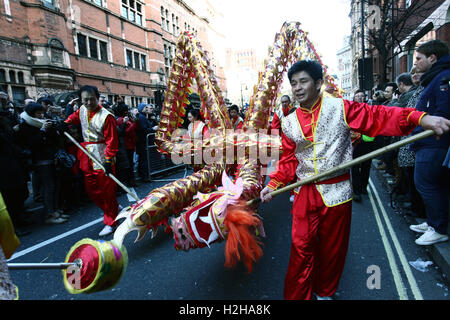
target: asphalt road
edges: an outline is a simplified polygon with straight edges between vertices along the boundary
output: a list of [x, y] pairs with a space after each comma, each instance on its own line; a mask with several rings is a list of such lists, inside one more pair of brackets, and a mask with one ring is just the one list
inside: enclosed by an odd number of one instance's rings
[[[71, 295], [64, 288], [60, 270], [11, 270], [12, 281], [19, 287], [20, 299], [25, 300], [252, 300], [281, 300], [283, 296], [283, 281], [289, 258], [291, 221], [289, 195], [284, 194], [277, 197], [270, 203], [261, 205], [259, 212], [263, 219], [266, 236], [263, 240], [264, 254], [250, 275], [242, 264], [233, 269], [224, 268], [224, 243], [215, 244], [208, 248], [197, 249], [187, 252], [175, 250], [172, 236], [161, 229], [153, 239], [148, 236], [134, 244], [135, 234], [129, 234], [124, 243], [128, 251], [129, 261], [127, 271], [119, 283], [111, 290], [89, 294]], [[449, 300], [448, 281], [439, 269], [433, 264], [421, 272], [413, 267], [410, 262], [431, 260], [427, 248], [415, 245], [416, 234], [409, 230], [409, 218], [393, 211], [388, 204], [388, 195], [376, 175], [372, 172], [369, 194], [364, 196], [361, 203], [353, 203], [351, 238], [345, 267], [335, 299], [342, 300]], [[60, 225], [37, 224], [30, 235], [21, 237], [21, 245], [9, 262], [63, 262], [68, 251], [76, 242], [84, 238], [97, 239], [102, 226], [100, 209], [91, 203], [87, 203], [72, 211], [70, 221]], [[136, 187], [137, 195], [142, 198], [152, 190], [167, 182], [152, 182]], [[123, 207], [131, 204], [125, 194], [118, 198]], [[181, 172], [165, 178], [175, 178], [183, 176]]]

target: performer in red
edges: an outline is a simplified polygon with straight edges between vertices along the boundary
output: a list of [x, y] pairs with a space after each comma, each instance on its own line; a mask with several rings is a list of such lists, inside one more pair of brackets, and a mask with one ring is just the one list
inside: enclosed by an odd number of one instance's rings
[[[278, 108], [274, 114], [273, 117], [272, 121], [269, 127], [269, 134], [271, 134], [271, 130], [278, 130], [278, 133], [282, 132], [281, 131], [281, 120], [285, 117], [289, 115], [290, 113], [294, 112], [296, 108], [291, 104], [291, 101], [289, 96], [287, 95], [283, 95], [280, 100], [281, 100], [281, 108]], [[295, 195], [294, 191], [290, 191], [290, 202], [293, 202]]]
[[273, 118], [269, 128], [269, 134], [271, 129], [277, 129], [281, 132], [281, 120], [295, 110], [295, 108], [291, 103], [290, 97], [287, 95], [283, 95], [280, 100], [281, 102], [281, 107], [276, 110], [273, 116]]
[[242, 117], [239, 116], [239, 109], [237, 105], [232, 105], [231, 107], [230, 105], [229, 112], [232, 123], [234, 131], [241, 130], [243, 127], [243, 121]]
[[[69, 116], [65, 122], [69, 124], [81, 125], [83, 140], [85, 141], [80, 144], [102, 163], [107, 173], [115, 174], [115, 157], [118, 150], [118, 139], [116, 121], [113, 115], [98, 103], [99, 95], [98, 88], [91, 86], [83, 86], [80, 90], [80, 95], [83, 105], [75, 112]], [[103, 221], [105, 226], [98, 236], [104, 236], [112, 233], [116, 224], [115, 219], [117, 216], [119, 207], [116, 194], [116, 183], [106, 175], [104, 171], [94, 162], [87, 157], [84, 153], [78, 152], [80, 167], [85, 176], [85, 184], [86, 190], [89, 196], [98, 207], [102, 209], [104, 213], [104, 217]]]
[[[352, 160], [351, 130], [370, 136], [383, 135], [388, 136], [409, 134], [417, 125], [434, 130], [439, 136], [450, 129], [450, 121], [440, 117], [430, 116], [411, 108], [401, 108], [381, 106], [374, 106], [338, 98], [324, 98], [320, 91], [323, 84], [323, 73], [321, 65], [314, 61], [299, 61], [289, 69], [288, 76], [295, 99], [300, 103], [300, 107], [283, 120], [281, 133], [283, 150], [278, 170], [270, 175], [271, 180], [261, 192], [260, 197], [263, 202], [271, 201], [272, 197], [269, 192], [291, 182], [296, 174], [298, 180], [323, 172], [342, 163]], [[292, 209], [293, 218], [290, 260], [285, 280], [284, 299], [312, 299], [314, 292], [318, 298], [332, 296], [336, 291], [344, 266], [348, 245], [350, 229], [352, 201], [352, 190], [349, 171], [347, 170], [315, 183], [305, 185], [297, 189]]]
[[197, 139], [208, 138], [209, 136], [209, 131], [208, 127], [202, 120], [200, 112], [198, 109], [191, 109], [188, 113], [188, 121], [190, 122], [188, 128], [188, 132], [187, 134], [190, 139]]

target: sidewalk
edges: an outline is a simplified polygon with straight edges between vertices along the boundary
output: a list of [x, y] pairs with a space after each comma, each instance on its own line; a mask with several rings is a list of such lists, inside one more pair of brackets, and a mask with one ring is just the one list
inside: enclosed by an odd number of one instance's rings
[[[430, 255], [434, 262], [442, 271], [449, 280], [450, 278], [450, 240], [447, 241], [428, 246], [426, 246], [429, 250]], [[385, 171], [383, 170], [377, 170], [374, 165], [373, 161], [371, 169], [383, 183], [383, 186], [389, 191], [389, 185], [388, 183], [389, 177], [384, 177]], [[414, 217], [411, 212], [404, 209], [397, 208], [403, 211], [402, 214], [409, 216], [413, 224], [418, 224], [422, 223], [427, 220], [423, 218]], [[450, 232], [450, 216], [449, 219], [449, 226], [447, 230]], [[449, 206], [450, 208], [450, 201]], [[395, 200], [392, 201], [395, 202]]]

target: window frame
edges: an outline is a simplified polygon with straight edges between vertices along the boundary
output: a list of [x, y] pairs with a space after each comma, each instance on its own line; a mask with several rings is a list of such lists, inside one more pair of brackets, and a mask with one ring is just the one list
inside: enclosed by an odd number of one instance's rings
[[[147, 59], [148, 55], [147, 54], [129, 47], [125, 47], [124, 49], [125, 65], [128, 69], [129, 68], [136, 70], [147, 72], [147, 65], [148, 67]], [[131, 54], [131, 62], [129, 65], [128, 56], [128, 52], [132, 53]], [[144, 59], [146, 63], [142, 64], [142, 63], [142, 59]], [[136, 64], [136, 55], [138, 56], [137, 60], [139, 61]]]
[[[128, 19], [127, 20], [132, 22], [138, 25], [143, 26], [144, 16], [144, 12], [145, 10], [143, 8], [146, 4], [136, 0], [121, 0], [120, 5], [120, 11], [121, 17]], [[126, 17], [124, 14], [124, 8], [126, 11]], [[133, 19], [131, 19], [131, 12], [133, 15]], [[138, 9], [139, 6], [139, 11]]]
[[[100, 37], [95, 36], [86, 34], [82, 32], [77, 32], [76, 36], [77, 38], [77, 52], [79, 56], [92, 59], [97, 61], [104, 62], [109, 62], [111, 61], [108, 53], [108, 47], [109, 41]], [[86, 55], [84, 55], [80, 54], [80, 49], [79, 36], [84, 37], [86, 40], [85, 45], [86, 43]], [[95, 50], [97, 57], [95, 57], [91, 56], [91, 41], [95, 42]], [[104, 57], [105, 59], [106, 60], [102, 59], [102, 52], [100, 47], [100, 43], [104, 43], [106, 51], [105, 52], [106, 56]]]

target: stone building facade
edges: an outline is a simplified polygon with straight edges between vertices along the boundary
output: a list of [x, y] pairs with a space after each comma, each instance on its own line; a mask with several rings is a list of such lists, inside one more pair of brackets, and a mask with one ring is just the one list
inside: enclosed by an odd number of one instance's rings
[[[186, 30], [198, 37], [210, 56], [214, 56], [214, 51], [209, 42], [208, 31], [211, 21], [205, 16], [201, 16], [184, 0], [159, 0], [155, 1], [133, 0], [2, 0], [0, 11], [0, 90], [6, 91], [16, 102], [21, 103], [27, 98], [37, 99], [42, 96], [73, 91], [84, 85], [93, 85], [112, 102], [114, 94], [122, 95], [129, 106], [136, 106], [141, 102], [152, 102], [160, 105], [175, 52], [176, 42], [179, 35]], [[225, 86], [223, 70], [219, 65], [215, 65], [220, 83]]]

